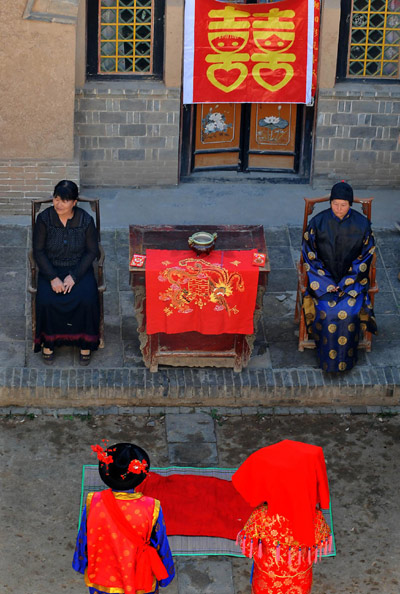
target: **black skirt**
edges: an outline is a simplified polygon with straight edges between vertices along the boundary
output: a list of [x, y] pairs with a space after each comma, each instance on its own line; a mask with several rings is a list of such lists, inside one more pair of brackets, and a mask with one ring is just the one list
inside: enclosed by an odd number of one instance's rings
[[[97, 350], [99, 343], [99, 305], [97, 285], [92, 266], [90, 267], [81, 280], [72, 288], [70, 294], [56, 293], [52, 290], [50, 282], [39, 273], [36, 301], [36, 330], [34, 351], [39, 352], [43, 346], [52, 350], [56, 347], [65, 345], [78, 347], [83, 350]], [[63, 280], [69, 273], [66, 269], [57, 268], [58, 277]]]

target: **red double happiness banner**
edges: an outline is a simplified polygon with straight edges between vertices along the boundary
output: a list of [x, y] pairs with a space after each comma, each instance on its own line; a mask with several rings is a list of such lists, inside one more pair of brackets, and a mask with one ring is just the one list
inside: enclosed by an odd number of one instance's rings
[[231, 4], [214, 0], [185, 0], [184, 67], [183, 100], [185, 104], [226, 102], [241, 103], [310, 103], [315, 91], [318, 50], [320, 0], [283, 0], [266, 4]]

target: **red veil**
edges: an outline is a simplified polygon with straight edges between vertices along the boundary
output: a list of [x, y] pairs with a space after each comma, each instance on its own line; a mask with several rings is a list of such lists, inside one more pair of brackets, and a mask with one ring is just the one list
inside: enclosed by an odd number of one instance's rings
[[290, 522], [294, 538], [299, 542], [308, 546], [314, 546], [314, 524], [317, 503], [324, 509], [328, 509], [330, 500], [325, 461], [322, 448], [314, 445], [289, 440], [285, 440], [276, 444], [260, 449], [249, 456], [232, 477], [233, 486], [253, 508], [264, 502], [268, 502], [268, 514], [281, 514]]

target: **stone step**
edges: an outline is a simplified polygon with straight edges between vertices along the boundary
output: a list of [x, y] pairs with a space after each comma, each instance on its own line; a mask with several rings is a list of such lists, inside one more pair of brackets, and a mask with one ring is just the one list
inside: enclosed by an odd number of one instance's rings
[[0, 368], [0, 407], [69, 407], [78, 408], [92, 406], [159, 406], [174, 407], [178, 406], [243, 407], [309, 407], [322, 406], [331, 407], [356, 406], [395, 406], [400, 404], [400, 375], [398, 366], [373, 367], [360, 366], [347, 373], [335, 374], [325, 374], [319, 369], [245, 369], [240, 374], [228, 369], [166, 368], [152, 374], [146, 368], [111, 368], [107, 369], [87, 368], [22, 368], [14, 367]]

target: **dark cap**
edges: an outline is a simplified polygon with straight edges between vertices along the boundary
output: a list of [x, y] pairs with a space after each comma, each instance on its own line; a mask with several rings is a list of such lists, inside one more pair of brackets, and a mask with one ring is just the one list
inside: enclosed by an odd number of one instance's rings
[[337, 183], [332, 187], [330, 197], [330, 201], [337, 199], [340, 200], [345, 200], [349, 202], [351, 207], [353, 200], [353, 190], [351, 186], [347, 183], [343, 181]]

